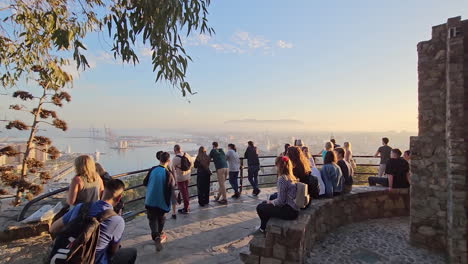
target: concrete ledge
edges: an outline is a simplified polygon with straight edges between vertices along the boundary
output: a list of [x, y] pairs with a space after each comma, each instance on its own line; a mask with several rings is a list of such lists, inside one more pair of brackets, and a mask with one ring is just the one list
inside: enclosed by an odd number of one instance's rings
[[356, 222], [364, 221], [370, 219], [404, 216], [409, 216], [409, 193], [408, 189], [394, 190], [390, 193], [387, 188], [377, 187], [366, 187], [354, 187], [351, 193], [329, 199], [324, 199], [314, 200], [310, 208], [302, 211], [297, 219], [293, 221], [288, 221], [277, 219], [272, 219], [268, 222], [265, 236], [261, 235], [255, 236], [251, 241], [249, 246], [250, 252], [242, 254], [241, 258], [244, 263], [254, 264], [275, 263], [281, 264], [292, 263], [304, 263], [305, 257], [311, 250], [317, 240], [323, 238], [326, 234], [340, 226]]
[[49, 224], [50, 226], [49, 220], [45, 222], [40, 222], [28, 224], [18, 224], [14, 226], [10, 226], [5, 229], [0, 231], [0, 242], [8, 242], [19, 239], [28, 238], [41, 235], [49, 232]]

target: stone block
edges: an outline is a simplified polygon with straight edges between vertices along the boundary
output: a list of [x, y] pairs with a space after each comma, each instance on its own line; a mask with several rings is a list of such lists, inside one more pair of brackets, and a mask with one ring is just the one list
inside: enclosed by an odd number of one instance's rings
[[278, 259], [272, 258], [260, 257], [260, 264], [282, 264], [282, 261]]
[[248, 264], [258, 264], [260, 261], [260, 257], [258, 256], [246, 253], [240, 253], [240, 258], [243, 263]]
[[278, 244], [277, 244], [273, 246], [273, 256], [274, 258], [283, 260], [286, 259], [286, 254], [287, 250], [286, 247]]

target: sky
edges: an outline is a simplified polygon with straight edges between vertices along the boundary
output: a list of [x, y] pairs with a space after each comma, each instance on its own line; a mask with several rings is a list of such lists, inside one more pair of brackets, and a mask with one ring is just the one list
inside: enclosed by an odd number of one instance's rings
[[[217, 32], [212, 36], [193, 34], [184, 41], [189, 55], [194, 59], [189, 65], [187, 78], [196, 94], [184, 98], [178, 90], [163, 82], [156, 83], [147, 47], [139, 46], [141, 64], [135, 66], [122, 64], [113, 60], [106, 34], [90, 36], [87, 40], [88, 53], [91, 69], [78, 74], [74, 69], [75, 81], [71, 90], [72, 102], [64, 106], [60, 114], [72, 128], [83, 128], [108, 126], [117, 129], [143, 129], [154, 128], [209, 131], [238, 123], [226, 121], [250, 119], [271, 122], [277, 120], [291, 120], [299, 124], [300, 129], [314, 131], [417, 131], [417, 42], [430, 39], [431, 27], [446, 22], [447, 18], [457, 16], [468, 19], [468, 2], [464, 0], [403, 0], [383, 1], [367, 0], [341, 1], [212, 0], [208, 24]], [[7, 104], [1, 103], [0, 110], [5, 113]], [[0, 102], [10, 103], [10, 99], [1, 98]]]

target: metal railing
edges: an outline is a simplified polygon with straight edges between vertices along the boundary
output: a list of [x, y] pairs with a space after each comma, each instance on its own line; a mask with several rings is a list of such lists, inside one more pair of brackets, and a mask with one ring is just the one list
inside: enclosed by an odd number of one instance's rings
[[[17, 218], [17, 221], [23, 221], [27, 212], [33, 205], [47, 198], [66, 192], [69, 187], [64, 187], [38, 196], [28, 202], [23, 208]], [[241, 193], [244, 188], [252, 187], [249, 185], [244, 185], [244, 179], [248, 179], [248, 176], [244, 175], [244, 171], [248, 170], [248, 166], [244, 166], [244, 162], [245, 158], [240, 158], [241, 163], [239, 177], [239, 189]], [[146, 169], [127, 172], [111, 176], [115, 179], [138, 174], [149, 172], [150, 168]], [[133, 211], [124, 212], [123, 217], [126, 219], [133, 217], [146, 211], [145, 209]], [[145, 199], [145, 196], [141, 196], [124, 202], [128, 205]], [[139, 188], [144, 187], [143, 183], [139, 184], [126, 187], [125, 191], [127, 191]], [[357, 163], [357, 167], [378, 167], [380, 164], [361, 164]], [[260, 186], [272, 185], [277, 184], [275, 180], [270, 182], [264, 182], [257, 184]], [[260, 169], [267, 168], [272, 168], [276, 166], [273, 163], [268, 165], [259, 165]], [[276, 173], [269, 173], [265, 174], [259, 174], [258, 177], [263, 177], [276, 176]], [[375, 158], [374, 156], [362, 155], [357, 155], [352, 158]], [[277, 156], [260, 156], [259, 159], [273, 159]], [[356, 173], [355, 171], [354, 175], [373, 175], [373, 173]], [[193, 188], [197, 186], [196, 184], [190, 184], [187, 188]], [[219, 182], [216, 180], [210, 180], [210, 184]], [[198, 195], [196, 194], [190, 195], [190, 200]], [[313, 155], [314, 159], [322, 157], [319, 155]], [[316, 163], [317, 167], [323, 165], [322, 163]], [[191, 176], [197, 176], [197, 173], [192, 173]], [[229, 190], [233, 188], [225, 188]]]

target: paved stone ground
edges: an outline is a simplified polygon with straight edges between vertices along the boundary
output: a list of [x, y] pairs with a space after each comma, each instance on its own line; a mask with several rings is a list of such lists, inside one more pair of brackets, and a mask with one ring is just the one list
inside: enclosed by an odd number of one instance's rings
[[306, 263], [323, 264], [333, 263], [354, 264], [366, 264], [370, 263], [374, 264], [387, 263], [391, 264], [420, 263], [442, 264], [447, 263], [444, 256], [427, 250], [413, 247], [408, 243], [409, 227], [409, 217], [399, 217], [395, 218], [379, 219], [349, 225], [339, 228], [327, 236], [324, 240], [317, 243], [311, 253]]
[[267, 193], [273, 189], [263, 191], [258, 199], [244, 194], [240, 199], [229, 199], [229, 205], [219, 205], [213, 202], [208, 207], [199, 207], [195, 200], [191, 204], [192, 212], [188, 215], [178, 215], [177, 220], [170, 219], [170, 214], [166, 222], [165, 229], [168, 239], [161, 252], [157, 252], [151, 238], [146, 216], [140, 216], [127, 224], [127, 229], [133, 231], [125, 233], [123, 247], [137, 247], [139, 256], [136, 263], [240, 263], [239, 254], [242, 250], [246, 250], [252, 237], [248, 235], [260, 224], [255, 208], [259, 202], [266, 199]]
[[[139, 256], [136, 263], [240, 263], [239, 253], [246, 250], [251, 239], [249, 235], [259, 223], [255, 208], [260, 201], [266, 198], [267, 193], [272, 192], [273, 188], [263, 191], [259, 199], [244, 195], [240, 200], [230, 200], [227, 206], [212, 203], [207, 207], [199, 207], [195, 199], [191, 204], [192, 212], [188, 215], [178, 215], [177, 220], [167, 219], [165, 229], [168, 239], [162, 251], [157, 252], [151, 238], [146, 216], [140, 216], [127, 223], [123, 243], [123, 247], [137, 247]], [[367, 221], [342, 227], [331, 233], [321, 242], [315, 246], [307, 263], [399, 263], [446, 263], [443, 257], [425, 250], [409, 246], [407, 238], [409, 232], [408, 217]], [[0, 244], [0, 263], [12, 263], [25, 264], [40, 263], [50, 243], [50, 239], [48, 235], [26, 239]]]
[[[255, 208], [260, 201], [266, 199], [268, 193], [273, 193], [273, 189], [264, 189], [258, 199], [246, 194], [239, 199], [229, 199], [229, 205], [220, 205], [214, 202], [205, 207], [200, 207], [195, 199], [191, 204], [191, 213], [187, 215], [179, 215], [176, 220], [171, 219], [169, 214], [166, 221], [165, 229], [168, 239], [161, 252], [157, 252], [151, 238], [146, 215], [139, 216], [127, 223], [122, 243], [123, 247], [136, 247], [138, 251], [137, 263], [195, 263], [199, 262], [206, 263], [241, 263], [239, 256], [240, 252], [248, 249], [248, 244], [252, 237], [248, 235], [260, 224]], [[9, 243], [0, 243], [0, 263], [30, 264], [35, 263], [41, 263], [51, 242], [49, 235], [13, 241]]]

